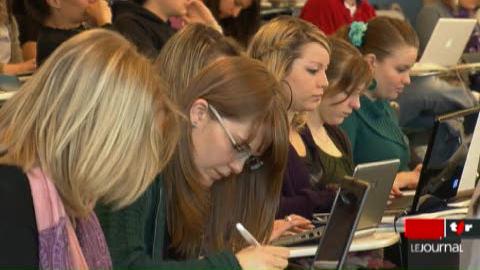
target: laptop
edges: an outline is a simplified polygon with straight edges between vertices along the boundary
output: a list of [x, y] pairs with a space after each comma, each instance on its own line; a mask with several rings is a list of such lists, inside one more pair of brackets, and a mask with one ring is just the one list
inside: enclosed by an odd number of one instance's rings
[[[401, 212], [412, 214], [437, 210], [434, 205], [435, 201], [446, 204], [446, 200], [451, 200], [457, 197], [457, 192], [464, 197], [467, 190], [471, 196], [476, 185], [478, 165], [480, 153], [480, 124], [478, 115], [480, 110], [480, 106], [472, 108], [458, 111], [440, 116], [435, 119], [435, 123], [424, 160], [419, 182], [415, 191], [410, 191], [404, 192], [404, 196], [394, 200], [392, 204], [387, 207], [386, 214], [395, 214]], [[422, 203], [433, 209], [421, 209]], [[459, 125], [464, 128], [459, 130], [457, 129]]]
[[391, 189], [400, 165], [400, 159], [395, 159], [391, 160], [367, 163], [357, 165], [354, 172], [354, 179], [361, 179], [367, 182], [370, 186], [370, 191], [367, 197], [363, 211], [362, 211], [355, 235], [358, 236], [365, 236], [371, 234], [373, 234], [381, 221], [385, 209], [387, 205]]
[[2, 74], [0, 74], [0, 90], [5, 92], [16, 91], [20, 88], [21, 84], [20, 80], [15, 76], [11, 76]]
[[437, 23], [427, 44], [419, 62], [414, 65], [411, 72], [417, 72], [437, 70], [445, 70], [456, 66], [462, 54], [474, 28], [477, 22], [477, 19], [449, 18], [440, 18]]
[[[350, 177], [346, 176], [340, 187], [333, 205], [330, 217], [327, 224], [324, 229], [324, 234], [317, 242], [317, 249], [313, 260], [303, 261], [306, 265], [302, 265], [301, 269], [341, 269], [344, 262], [352, 241], [356, 227], [358, 223], [360, 214], [365, 205], [366, 197], [370, 188], [369, 184], [361, 180], [357, 180]], [[296, 258], [294, 251], [289, 255]]]
[[[360, 179], [370, 184], [371, 188], [366, 200], [365, 207], [361, 214], [359, 224], [354, 236], [364, 236], [373, 234], [381, 221], [394, 179], [400, 163], [399, 159], [367, 163], [357, 165], [354, 171], [353, 179]], [[324, 214], [314, 214], [314, 218], [313, 223], [320, 226], [312, 230], [300, 233], [294, 235], [281, 237], [273, 241], [271, 244], [285, 246], [304, 245], [308, 243], [314, 243], [318, 238], [322, 237], [325, 228], [323, 226], [327, 224], [330, 213]], [[322, 219], [322, 221], [316, 222]]]

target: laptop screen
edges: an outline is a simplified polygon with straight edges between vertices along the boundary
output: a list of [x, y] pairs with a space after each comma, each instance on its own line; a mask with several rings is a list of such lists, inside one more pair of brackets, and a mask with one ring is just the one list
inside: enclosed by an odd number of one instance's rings
[[427, 194], [433, 194], [440, 198], [447, 199], [453, 197], [457, 192], [465, 163], [476, 125], [480, 107], [473, 108], [459, 111], [437, 117], [435, 121], [435, 125], [431, 136], [425, 157], [419, 183], [417, 189], [412, 206], [412, 213], [418, 211], [418, 204], [420, 196]]
[[352, 181], [352, 178], [348, 177], [342, 183], [339, 193], [335, 202], [328, 222], [319, 244], [313, 264], [314, 269], [324, 269], [341, 268], [347, 253], [359, 219], [359, 215], [364, 204], [366, 195], [369, 188], [368, 184], [359, 180]]

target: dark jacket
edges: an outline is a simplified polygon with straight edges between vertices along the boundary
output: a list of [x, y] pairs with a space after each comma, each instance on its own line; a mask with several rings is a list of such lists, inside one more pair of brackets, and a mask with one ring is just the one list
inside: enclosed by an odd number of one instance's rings
[[310, 181], [310, 174], [307, 167], [307, 161], [298, 154], [293, 146], [289, 143], [289, 149], [287, 167], [284, 174], [284, 178], [282, 186], [282, 190], [279, 209], [277, 213], [277, 218], [281, 218], [291, 214], [298, 214], [308, 219], [312, 218], [313, 213], [320, 212], [329, 212], [333, 203], [335, 196], [335, 191], [328, 189], [314, 189]]
[[16, 268], [21, 267], [34, 268], [38, 268], [39, 264], [39, 249], [38, 234], [33, 201], [28, 178], [20, 168], [6, 165], [0, 165], [0, 212], [1, 216], [0, 221], [0, 268]]
[[342, 157], [333, 157], [321, 150], [317, 145], [309, 128], [306, 126], [301, 130], [300, 134], [306, 147], [307, 153], [306, 158], [307, 162], [307, 166], [311, 176], [312, 185], [335, 183], [340, 183], [345, 175], [352, 176], [354, 169], [352, 151], [350, 142], [346, 134], [337, 126], [333, 126], [325, 124], [324, 127], [329, 137], [342, 154]]
[[116, 1], [112, 7], [113, 19], [114, 28], [122, 34], [133, 43], [137, 46], [139, 51], [151, 59], [155, 59], [163, 46], [175, 32], [173, 28], [171, 28], [168, 22], [163, 21], [157, 16], [143, 7], [130, 1]]
[[134, 268], [151, 267], [158, 269], [240, 269], [238, 262], [233, 254], [229, 252], [223, 252], [207, 256], [201, 259], [177, 261], [172, 258], [168, 258], [166, 254], [169, 244], [166, 226], [166, 199], [161, 177], [158, 176], [156, 180], [138, 200], [131, 205], [119, 211], [110, 211], [107, 207], [99, 206], [95, 210], [102, 226], [108, 244], [114, 267], [130, 267]]

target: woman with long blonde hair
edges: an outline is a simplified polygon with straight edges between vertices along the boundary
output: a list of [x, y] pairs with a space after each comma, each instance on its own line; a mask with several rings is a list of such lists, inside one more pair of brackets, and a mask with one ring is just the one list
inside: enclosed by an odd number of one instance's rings
[[315, 26], [298, 18], [282, 16], [273, 20], [262, 26], [253, 38], [248, 49], [248, 53], [251, 57], [261, 60], [276, 77], [283, 82], [283, 93], [288, 105], [288, 117], [290, 126], [289, 135], [290, 142], [288, 163], [284, 178], [279, 210], [276, 216], [282, 218], [286, 216], [290, 220], [289, 215], [296, 214], [311, 219], [313, 213], [329, 211], [335, 195], [334, 191], [326, 189], [314, 190], [310, 182], [310, 177], [306, 162], [306, 147], [300, 135], [299, 131], [304, 125], [306, 121], [306, 113], [313, 111], [319, 106], [325, 89], [329, 84], [325, 73], [330, 61], [330, 48], [326, 36]]
[[93, 208], [98, 201], [116, 208], [125, 207], [136, 200], [147, 188], [170, 157], [175, 143], [177, 126], [170, 103], [166, 97], [162, 81], [156, 76], [149, 61], [137, 53], [133, 45], [116, 33], [104, 30], [93, 30], [84, 32], [64, 43], [45, 63], [14, 97], [5, 103], [0, 111], [0, 144], [4, 152], [0, 160], [0, 211], [2, 218], [0, 229], [0, 266], [25, 266], [46, 269], [88, 269], [111, 268], [111, 261], [104, 237]]

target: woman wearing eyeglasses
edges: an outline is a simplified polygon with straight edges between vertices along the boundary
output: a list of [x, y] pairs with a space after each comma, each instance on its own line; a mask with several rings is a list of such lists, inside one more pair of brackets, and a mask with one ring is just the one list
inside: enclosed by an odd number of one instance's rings
[[[279, 94], [280, 86], [273, 76], [257, 61], [241, 57], [225, 57], [208, 66], [195, 77], [186, 89], [178, 89], [175, 99], [186, 118], [181, 125], [181, 134], [173, 157], [146, 194], [132, 206], [113, 213], [104, 208], [97, 210], [110, 247], [114, 265], [121, 267], [153, 267], [165, 269], [279, 269], [286, 267], [288, 252], [285, 248], [263, 246], [255, 247], [246, 242], [235, 230], [235, 223], [239, 221], [252, 232], [260, 243], [268, 242], [272, 228], [261, 224], [272, 224], [280, 193], [283, 172], [287, 155], [287, 121], [283, 101]], [[244, 215], [255, 211], [266, 214], [262, 217]], [[258, 232], [257, 227], [267, 228]]]

